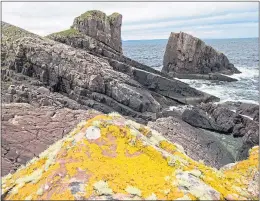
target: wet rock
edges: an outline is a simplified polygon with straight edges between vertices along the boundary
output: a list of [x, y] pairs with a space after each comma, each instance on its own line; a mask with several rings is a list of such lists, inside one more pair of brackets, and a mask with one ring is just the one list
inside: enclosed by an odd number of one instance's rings
[[171, 72], [167, 74], [174, 78], [175, 77], [181, 79], [192, 79], [201, 80], [199, 79], [208, 80], [216, 80], [220, 81], [231, 82], [238, 81], [238, 80], [228, 76], [218, 73], [201, 74], [184, 74], [173, 72]]

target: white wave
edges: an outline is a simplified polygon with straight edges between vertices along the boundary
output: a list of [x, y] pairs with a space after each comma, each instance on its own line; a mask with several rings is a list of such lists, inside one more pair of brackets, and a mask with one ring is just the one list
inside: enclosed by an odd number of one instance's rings
[[259, 77], [259, 69], [254, 67], [249, 67], [246, 66], [242, 67], [235, 67], [242, 73], [238, 74], [234, 74], [229, 77], [231, 77], [239, 80], [244, 79], [256, 78]]

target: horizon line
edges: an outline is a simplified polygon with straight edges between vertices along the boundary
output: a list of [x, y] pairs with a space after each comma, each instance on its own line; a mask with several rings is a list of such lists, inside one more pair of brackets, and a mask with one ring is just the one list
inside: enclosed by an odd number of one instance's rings
[[[233, 39], [256, 39], [256, 38], [258, 39], [259, 37], [244, 37], [242, 38], [199, 38], [202, 40], [218, 40]], [[160, 40], [167, 40], [170, 38], [163, 38], [159, 39], [137, 39], [123, 40], [122, 38], [122, 42], [133, 41], [145, 41]]]

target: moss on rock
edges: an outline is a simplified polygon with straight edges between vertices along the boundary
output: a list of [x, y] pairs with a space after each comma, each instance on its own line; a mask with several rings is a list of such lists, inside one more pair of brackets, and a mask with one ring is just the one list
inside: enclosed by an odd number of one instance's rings
[[104, 12], [97, 10], [92, 10], [88, 11], [82, 14], [78, 17], [76, 18], [80, 21], [82, 21], [88, 18], [92, 18], [104, 20], [107, 20], [107, 16]]
[[72, 28], [62, 31], [54, 33], [51, 34], [46, 36], [48, 38], [54, 37], [57, 36], [72, 37], [78, 36], [82, 36], [84, 35], [77, 30], [73, 28]]
[[2, 21], [1, 23], [2, 33], [2, 42], [11, 42], [18, 39], [22, 37], [40, 37], [35, 34], [34, 34], [16, 26], [10, 24]]

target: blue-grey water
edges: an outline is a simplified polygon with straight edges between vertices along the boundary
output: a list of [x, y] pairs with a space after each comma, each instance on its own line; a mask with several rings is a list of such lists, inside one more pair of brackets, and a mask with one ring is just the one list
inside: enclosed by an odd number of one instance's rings
[[[212, 39], [204, 40], [206, 44], [210, 45], [219, 51], [224, 53], [229, 59], [242, 73], [230, 76], [239, 80], [236, 82], [224, 82], [204, 80], [190, 80], [182, 79], [183, 82], [189, 83], [192, 87], [219, 97], [223, 101], [238, 101], [258, 103], [259, 97], [259, 73], [258, 42], [258, 38], [252, 38], [248, 39]], [[158, 70], [162, 70], [163, 58], [167, 42], [166, 38], [161, 40], [151, 40], [129, 41], [123, 41], [123, 50], [125, 55], [131, 58]]]

